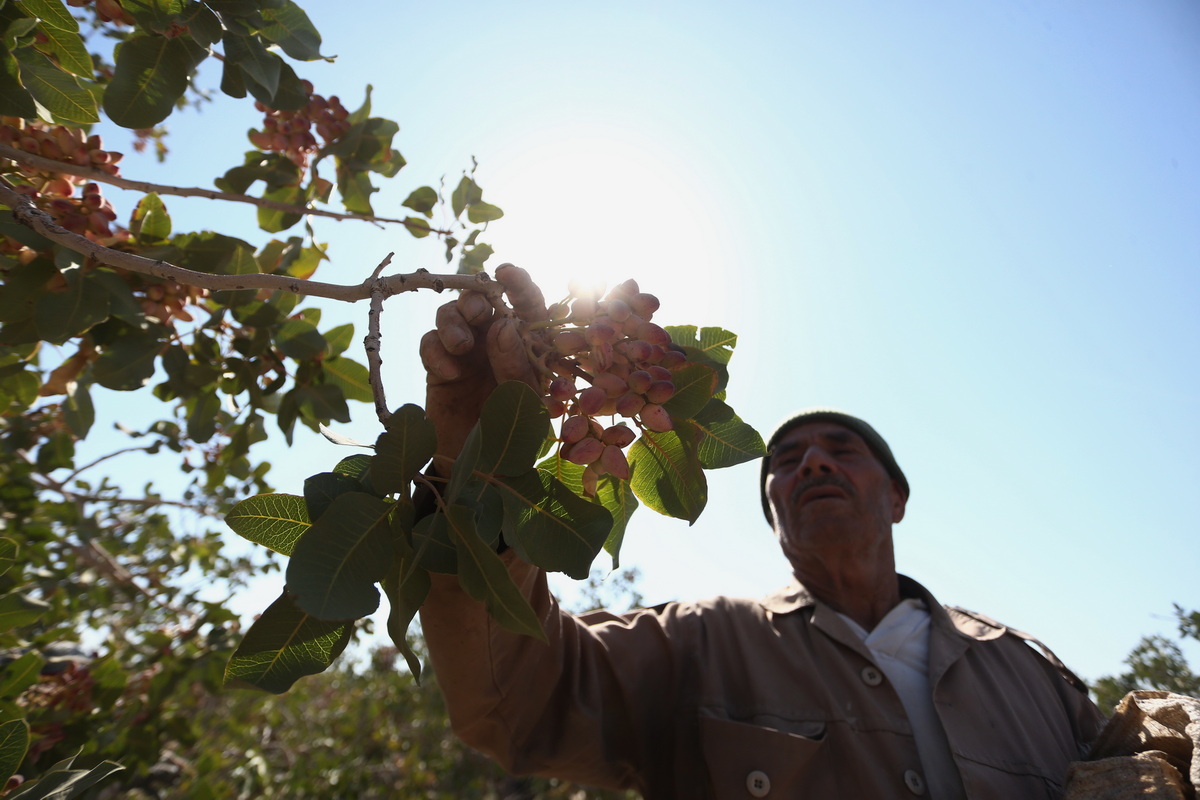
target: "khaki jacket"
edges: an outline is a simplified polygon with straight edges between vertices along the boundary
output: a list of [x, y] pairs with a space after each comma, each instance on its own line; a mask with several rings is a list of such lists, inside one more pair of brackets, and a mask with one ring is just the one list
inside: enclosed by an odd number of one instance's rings
[[[760, 601], [720, 598], [697, 603], [677, 603], [620, 616], [602, 612], [576, 618], [559, 610], [540, 571], [521, 562], [506, 552], [509, 569], [541, 619], [550, 644], [505, 632], [447, 576], [439, 576], [421, 612], [423, 630], [456, 734], [515, 773], [548, 775], [603, 787], [639, 789], [646, 798], [913, 798], [927, 794], [917, 748], [900, 700], [860, 640], [837, 614], [797, 585]], [[956, 608], [942, 608], [922, 586], [902, 577], [902, 594], [923, 598], [931, 612], [930, 678], [937, 707], [969, 798], [1060, 798], [1069, 763], [1081, 758], [1105, 719], [1068, 674], [1000, 624]]]

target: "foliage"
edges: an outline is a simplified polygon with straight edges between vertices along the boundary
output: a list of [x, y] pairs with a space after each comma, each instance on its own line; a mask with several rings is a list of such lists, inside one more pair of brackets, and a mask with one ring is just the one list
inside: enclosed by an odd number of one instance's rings
[[[1118, 675], [1100, 677], [1090, 686], [1100, 708], [1107, 711], [1115, 708], [1118, 702], [1130, 691], [1148, 689], [1166, 691], [1200, 698], [1200, 676], [1192, 671], [1178, 643], [1162, 636], [1152, 635], [1143, 638], [1124, 661], [1130, 670]], [[1186, 612], [1181, 606], [1175, 605], [1175, 613], [1179, 626], [1179, 637], [1200, 640], [1200, 611]]]
[[[273, 494], [255, 447], [276, 427], [290, 444], [297, 422], [314, 430], [349, 417], [349, 401], [381, 403], [378, 376], [350, 355], [354, 326], [325, 327], [306, 295], [378, 302], [412, 289], [478, 288], [503, 310], [503, 299], [481, 272], [493, 249], [479, 237], [504, 212], [484, 199], [472, 164], [447, 194], [426, 184], [409, 191], [402, 218], [377, 215], [371, 197], [407, 165], [392, 143], [399, 125], [372, 113], [371, 94], [352, 112], [299, 76], [292, 64], [323, 61], [321, 35], [292, 0], [14, 0], [0, 4], [0, 296], [0, 779], [41, 774], [16, 790], [22, 796], [71, 796], [110, 776], [120, 759], [122, 787], [154, 794], [174, 752], [200, 753], [204, 719], [233, 741], [248, 730], [234, 705], [267, 700], [214, 695], [228, 678], [279, 693], [303, 675], [328, 669], [387, 593], [393, 610], [386, 627], [417, 677], [420, 659], [407, 631], [432, 572], [451, 572], [508, 627], [536, 636], [541, 631], [495, 555], [505, 545], [540, 565], [582, 578], [603, 546], [616, 558], [627, 521], [639, 503], [692, 522], [705, 506], [704, 471], [761, 455], [763, 441], [723, 402], [734, 335], [716, 328], [660, 328], [649, 320], [659, 301], [628, 286], [604, 299], [574, 295], [522, 329], [542, 384], [498, 388], [446, 483], [423, 476], [437, 442], [421, 408], [377, 409], [386, 426], [368, 454], [353, 455], [306, 481], [302, 495]], [[222, 94], [254, 103], [263, 116], [240, 163], [213, 166], [216, 189], [149, 185], [121, 175], [121, 158], [88, 127], [101, 120], [133, 130], [139, 146], [154, 142], [161, 158], [170, 116], [212, 95], [196, 82], [199, 65], [220, 56]], [[331, 254], [309, 223], [314, 216], [396, 225], [415, 238], [438, 238], [459, 275], [381, 275], [391, 256], [363, 283], [337, 287], [311, 280]], [[285, 590], [245, 633], [220, 594], [276, 567], [274, 559], [233, 555], [204, 521], [227, 513], [234, 530], [288, 559]], [[163, 418], [126, 433], [129, 443], [87, 464], [77, 464], [76, 446], [96, 434], [95, 391], [132, 392], [161, 404]], [[204, 196], [252, 205], [263, 237], [256, 244], [215, 230], [179, 231], [168, 207], [172, 196]], [[320, 707], [342, 724], [344, 742], [357, 741], [335, 692], [358, 686], [366, 703], [385, 695], [383, 670], [371, 680], [340, 667], [314, 685], [311, 710], [298, 698], [277, 701], [291, 720]], [[165, 498], [150, 484], [137, 493], [96, 474], [135, 452], [173, 459], [190, 482], [178, 498]], [[263, 793], [257, 743], [226, 757], [207, 750], [190, 762], [203, 774], [224, 775], [250, 795]], [[403, 750], [414, 729], [380, 726], [374, 748]], [[141, 192], [137, 205], [120, 213], [103, 193], [110, 184]], [[600, 426], [594, 417], [616, 411], [637, 427]], [[585, 337], [584, 347], [557, 347], [561, 334]], [[567, 376], [608, 387], [562, 388]], [[587, 431], [565, 432], [570, 419], [584, 419]], [[213, 782], [194, 796], [224, 796]]]
[[[282, 696], [243, 692], [206, 695], [196, 706], [196, 728], [209, 732], [205, 738], [175, 752], [175, 785], [162, 791], [162, 796], [197, 796], [202, 788], [212, 797], [315, 798], [338, 796], [365, 798], [562, 798], [622, 798], [636, 795], [602, 791], [540, 778], [513, 778], [486, 758], [462, 744], [450, 732], [435, 673], [427, 673], [419, 684], [410, 672], [396, 670], [397, 649], [381, 646], [357, 664], [338, 663], [325, 673], [303, 680]], [[626, 573], [601, 581], [596, 572], [582, 587], [581, 608], [593, 597], [636, 603], [635, 574]], [[414, 638], [414, 648], [422, 653], [420, 636]]]

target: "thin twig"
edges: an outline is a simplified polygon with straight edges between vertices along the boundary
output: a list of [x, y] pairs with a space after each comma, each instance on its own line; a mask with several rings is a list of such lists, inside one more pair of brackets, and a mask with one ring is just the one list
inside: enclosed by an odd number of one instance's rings
[[133, 446], [117, 450], [101, 456], [89, 463], [76, 469], [60, 482], [63, 486], [67, 485], [79, 475], [85, 471], [111, 458], [132, 452], [148, 451], [157, 445], [154, 444], [143, 446]]
[[391, 414], [387, 404], [382, 377], [382, 360], [380, 352], [381, 344], [380, 322], [383, 310], [383, 303], [387, 296], [385, 283], [379, 277], [383, 270], [390, 262], [394, 254], [389, 252], [373, 272], [369, 280], [371, 285], [370, 294], [370, 308], [368, 314], [368, 333], [363, 340], [368, 364], [369, 380], [372, 391], [376, 413], [379, 420], [385, 426]]
[[154, 260], [103, 246], [81, 235], [70, 232], [58, 225], [50, 215], [35, 207], [28, 198], [18, 192], [6, 181], [0, 178], [0, 203], [10, 208], [16, 221], [54, 242], [109, 266], [214, 291], [231, 291], [247, 289], [280, 291], [347, 302], [355, 302], [370, 298], [373, 284], [382, 283], [388, 296], [404, 292], [431, 289], [438, 292], [448, 289], [480, 291], [490, 297], [502, 292], [500, 284], [492, 282], [486, 273], [471, 275], [441, 275], [422, 270], [413, 273], [392, 275], [351, 285], [341, 285], [300, 279], [284, 275], [256, 273], [240, 275], [217, 275], [193, 271], [161, 260]]
[[199, 197], [208, 199], [251, 204], [259, 207], [282, 212], [323, 217], [340, 221], [353, 220], [377, 223], [398, 224], [414, 230], [446, 236], [451, 235], [452, 231], [435, 229], [419, 221], [335, 212], [306, 206], [302, 206], [241, 194], [194, 187], [179, 187], [123, 178], [98, 170], [32, 154], [0, 143], [0, 156], [49, 172], [66, 174], [108, 184], [124, 189], [182, 197]]

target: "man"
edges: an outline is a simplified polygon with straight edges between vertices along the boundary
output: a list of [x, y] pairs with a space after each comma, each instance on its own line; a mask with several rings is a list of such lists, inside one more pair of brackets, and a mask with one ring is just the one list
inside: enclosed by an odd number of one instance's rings
[[[540, 571], [504, 553], [510, 572], [540, 617], [549, 644], [505, 632], [459, 588], [453, 575], [437, 577], [421, 613], [424, 632], [456, 733], [515, 772], [551, 775], [600, 786], [638, 789], [647, 798], [807, 797], [818, 798], [1060, 798], [1069, 762], [1079, 759], [1104, 722], [1080, 683], [1058, 663], [1031, 650], [1023, 636], [983, 617], [940, 605], [923, 587], [895, 572], [891, 527], [902, 519], [910, 487], [886, 443], [866, 422], [835, 411], [798, 414], [772, 435], [762, 470], [762, 501], [798, 582], [762, 601], [721, 598], [617, 616], [603, 612], [576, 618], [559, 610]], [[455, 455], [495, 380], [531, 378], [514, 321], [494, 318], [483, 298], [467, 294], [438, 312], [438, 328], [422, 341], [422, 357], [429, 373], [427, 411], [438, 429], [442, 457]], [[523, 272], [508, 266], [496, 272], [518, 314], [541, 314], [542, 297]]]

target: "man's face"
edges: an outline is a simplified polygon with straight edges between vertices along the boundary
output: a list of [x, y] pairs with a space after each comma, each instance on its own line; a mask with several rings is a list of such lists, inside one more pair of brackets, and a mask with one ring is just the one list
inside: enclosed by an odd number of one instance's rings
[[783, 550], [790, 560], [806, 551], [877, 545], [883, 536], [890, 539], [891, 525], [903, 519], [905, 496], [859, 435], [835, 423], [814, 421], [791, 430], [773, 450], [766, 485], [767, 495]]

